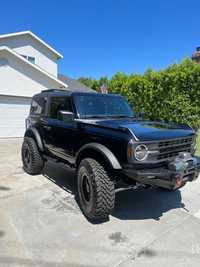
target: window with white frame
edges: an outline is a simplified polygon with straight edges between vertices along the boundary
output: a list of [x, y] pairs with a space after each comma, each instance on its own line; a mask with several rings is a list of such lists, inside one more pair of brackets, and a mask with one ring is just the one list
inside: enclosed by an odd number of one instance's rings
[[29, 61], [30, 62], [34, 64], [35, 64], [35, 57], [28, 56], [24, 55], [20, 55]]

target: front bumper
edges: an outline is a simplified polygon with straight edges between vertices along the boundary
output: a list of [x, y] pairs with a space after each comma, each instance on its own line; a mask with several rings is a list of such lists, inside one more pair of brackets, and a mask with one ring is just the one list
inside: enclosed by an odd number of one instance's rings
[[[169, 165], [165, 167], [161, 167], [150, 169], [137, 170], [130, 168], [122, 170], [124, 174], [130, 178], [135, 180], [139, 182], [139, 183], [156, 186], [165, 188], [170, 189], [176, 189], [181, 187], [187, 183], [189, 181], [193, 181], [197, 179], [199, 175], [200, 171], [200, 157], [190, 157], [189, 162], [190, 160], [190, 164], [186, 167], [180, 170], [175, 168], [173, 169], [169, 163]], [[184, 161], [187, 162], [187, 160]]]

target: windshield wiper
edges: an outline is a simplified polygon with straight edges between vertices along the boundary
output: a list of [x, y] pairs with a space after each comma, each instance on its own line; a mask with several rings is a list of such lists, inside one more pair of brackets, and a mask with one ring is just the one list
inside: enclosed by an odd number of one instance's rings
[[87, 119], [95, 119], [102, 118], [106, 119], [111, 118], [128, 118], [137, 119], [133, 116], [123, 115], [86, 115], [82, 118]]
[[109, 115], [109, 117], [114, 118], [136, 118], [134, 116], [122, 115]]
[[96, 118], [107, 118], [107, 116], [103, 115], [85, 115], [84, 117], [85, 119]]

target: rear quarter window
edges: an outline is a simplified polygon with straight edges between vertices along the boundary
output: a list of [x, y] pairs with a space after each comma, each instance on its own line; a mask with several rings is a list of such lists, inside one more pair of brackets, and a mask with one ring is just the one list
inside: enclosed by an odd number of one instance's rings
[[44, 97], [36, 97], [38, 98], [33, 98], [31, 103], [30, 114], [31, 115], [43, 115], [45, 113], [46, 103], [46, 98]]

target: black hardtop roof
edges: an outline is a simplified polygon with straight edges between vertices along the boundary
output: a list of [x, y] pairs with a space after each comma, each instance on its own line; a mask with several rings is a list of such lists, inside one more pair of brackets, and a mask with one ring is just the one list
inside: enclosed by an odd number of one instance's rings
[[61, 89], [49, 89], [45, 90], [41, 91], [42, 92], [33, 96], [34, 97], [44, 96], [51, 95], [64, 95], [68, 96], [75, 95], [93, 95], [110, 96], [121, 96], [118, 94], [104, 94], [97, 92], [89, 92], [85, 91], [87, 92], [79, 91], [73, 91]]

